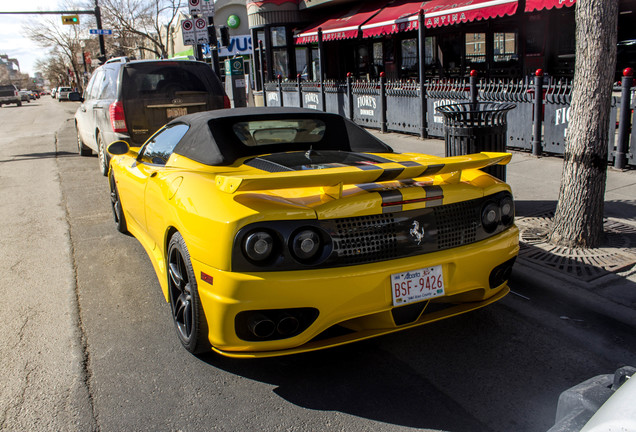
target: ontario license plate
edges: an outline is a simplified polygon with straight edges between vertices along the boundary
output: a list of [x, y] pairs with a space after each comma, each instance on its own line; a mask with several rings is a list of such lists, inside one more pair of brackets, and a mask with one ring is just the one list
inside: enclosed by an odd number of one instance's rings
[[445, 295], [442, 269], [442, 265], [432, 267], [419, 269], [391, 275], [391, 286], [393, 302], [394, 307]]
[[186, 107], [179, 107], [177, 108], [167, 108], [167, 115], [168, 119], [176, 118], [177, 117], [188, 114], [187, 109]]

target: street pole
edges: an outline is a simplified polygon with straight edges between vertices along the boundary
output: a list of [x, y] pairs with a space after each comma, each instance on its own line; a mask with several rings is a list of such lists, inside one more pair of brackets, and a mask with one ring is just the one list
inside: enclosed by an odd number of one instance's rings
[[215, 29], [213, 16], [208, 16], [208, 33], [209, 43], [211, 58], [212, 67], [216, 74], [219, 79], [221, 79], [221, 75], [219, 67], [218, 46], [218, 42]]
[[100, 49], [100, 56], [98, 59], [102, 65], [106, 60], [106, 55], [104, 37], [100, 30], [102, 30], [101, 11], [98, 4], [98, 0], [95, 0], [95, 5], [94, 12], [96, 20], [96, 24], [98, 31], [98, 37]]

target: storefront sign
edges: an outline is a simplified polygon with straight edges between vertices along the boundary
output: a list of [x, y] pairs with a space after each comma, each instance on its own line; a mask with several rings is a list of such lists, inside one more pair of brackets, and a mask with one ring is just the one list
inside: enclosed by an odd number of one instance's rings
[[303, 106], [307, 108], [315, 109], [319, 109], [320, 103], [319, 94], [317, 93], [312, 93], [307, 92], [303, 93]]
[[238, 35], [236, 36], [231, 36], [229, 45], [226, 47], [221, 47], [219, 50], [219, 56], [224, 57], [238, 55], [249, 55], [253, 53], [252, 46], [251, 35]]
[[376, 97], [367, 95], [361, 95], [356, 98], [357, 105], [360, 115], [371, 116], [373, 117], [375, 114], [375, 110], [377, 107]]

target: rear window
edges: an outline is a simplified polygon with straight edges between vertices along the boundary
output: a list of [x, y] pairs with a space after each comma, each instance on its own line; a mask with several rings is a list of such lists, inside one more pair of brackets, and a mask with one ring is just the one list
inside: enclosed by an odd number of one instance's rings
[[284, 120], [246, 121], [233, 124], [233, 131], [236, 136], [244, 145], [252, 147], [273, 144], [312, 143], [318, 142], [323, 138], [326, 126], [323, 121], [316, 119], [288, 119]]
[[211, 70], [208, 65], [192, 62], [160, 62], [156, 63], [143, 63], [127, 65], [124, 69], [124, 98], [144, 98], [163, 97], [167, 94], [209, 93], [223, 94], [223, 90], [210, 79]]

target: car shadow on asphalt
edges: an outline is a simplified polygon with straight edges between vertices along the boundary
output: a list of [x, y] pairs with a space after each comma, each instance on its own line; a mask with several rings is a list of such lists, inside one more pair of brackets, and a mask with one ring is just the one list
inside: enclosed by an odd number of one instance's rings
[[213, 354], [204, 355], [201, 359], [216, 368], [250, 379], [275, 385], [274, 393], [292, 404], [308, 409], [320, 411], [335, 411], [384, 423], [416, 428], [479, 432], [491, 430], [467, 411], [461, 405], [424, 377], [422, 373], [390, 352], [383, 349], [375, 341], [364, 341], [320, 351], [280, 357], [259, 359], [232, 359]]

